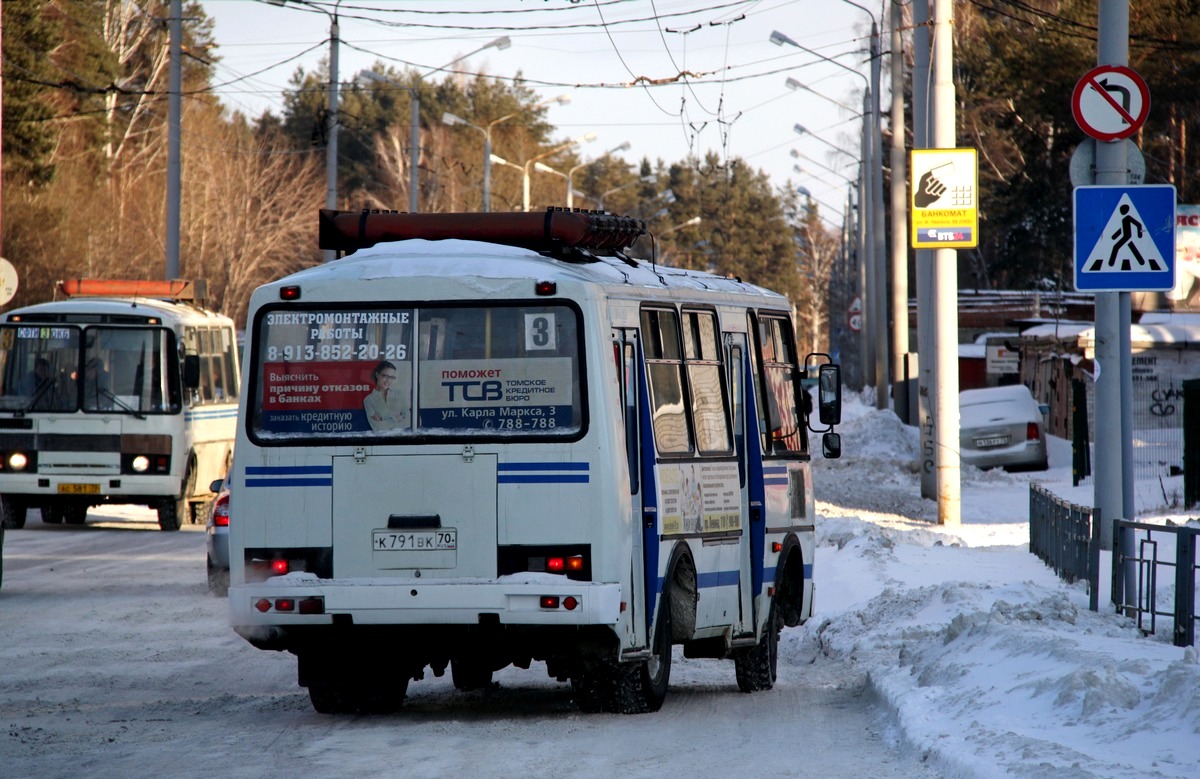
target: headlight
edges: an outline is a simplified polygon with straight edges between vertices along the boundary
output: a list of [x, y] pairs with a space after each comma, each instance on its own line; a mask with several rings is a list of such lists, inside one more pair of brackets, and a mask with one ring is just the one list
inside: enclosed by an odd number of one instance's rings
[[142, 473], [146, 472], [149, 468], [150, 464], [149, 458], [143, 455], [138, 455], [132, 459], [132, 467], [135, 472]]
[[24, 471], [28, 464], [28, 459], [26, 455], [20, 452], [14, 452], [9, 456], [8, 463], [9, 467], [14, 471]]

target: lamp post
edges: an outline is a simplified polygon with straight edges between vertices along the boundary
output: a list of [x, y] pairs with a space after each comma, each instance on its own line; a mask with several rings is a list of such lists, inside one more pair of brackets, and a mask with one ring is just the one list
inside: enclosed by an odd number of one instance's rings
[[856, 116], [861, 115], [853, 107], [831, 98], [824, 94], [815, 90], [792, 77], [788, 77], [785, 82], [785, 86], [796, 91], [802, 89], [820, 97], [840, 107]]
[[[532, 157], [523, 164], [512, 163], [494, 154], [489, 154], [489, 162], [512, 167], [521, 171], [523, 178], [523, 194], [522, 199], [523, 211], [528, 212], [530, 208], [530, 188], [531, 168], [541, 160], [549, 157], [582, 142], [594, 140], [596, 135], [593, 131]], [[546, 166], [547, 170], [557, 173], [559, 171], [554, 171]]]
[[603, 211], [605, 199], [610, 195], [641, 183], [653, 183], [657, 181], [657, 177], [653, 175], [648, 174], [623, 185], [611, 189], [604, 192], [597, 198], [598, 210]]
[[701, 223], [702, 219], [700, 216], [695, 216], [681, 223], [651, 234], [654, 244], [654, 255], [657, 261], [666, 264], [664, 259], [659, 258], [659, 249], [662, 237], [678, 230]]
[[[413, 86], [401, 84], [373, 71], [365, 70], [360, 72], [360, 76], [366, 79], [407, 89], [410, 94], [410, 158], [409, 211], [415, 213], [419, 211], [419, 159], [420, 143], [419, 130], [420, 88], [423, 78], [420, 74], [416, 74]], [[441, 71], [486, 49], [493, 48], [503, 50], [511, 47], [511, 40], [506, 36], [501, 36], [468, 53], [454, 59], [431, 72]]]
[[456, 125], [461, 125], [473, 128], [481, 132], [485, 138], [484, 151], [483, 174], [483, 212], [490, 212], [490, 183], [491, 165], [497, 158], [492, 153], [492, 130], [498, 125], [521, 114], [524, 110], [533, 110], [554, 103], [564, 105], [570, 102], [570, 95], [564, 94], [534, 104], [526, 109], [508, 114], [492, 121], [484, 127], [472, 123], [450, 112], [443, 113], [442, 119], [443, 123], [451, 126]]
[[[864, 84], [862, 179], [864, 235], [863, 257], [867, 273], [865, 294], [868, 304], [864, 312], [867, 332], [865, 355], [867, 359], [865, 379], [872, 379], [876, 389], [876, 406], [880, 409], [886, 408], [889, 373], [888, 364], [888, 344], [886, 280], [886, 267], [882, 181], [882, 137], [878, 101], [879, 64], [878, 28], [873, 19], [871, 45], [872, 78], [868, 77], [853, 68], [806, 47], [778, 31], [772, 31], [769, 40], [776, 45], [790, 45], [837, 66], [863, 80]], [[803, 132], [801, 125], [796, 125], [797, 132]]]
[[[574, 193], [573, 182], [573, 177], [576, 172], [589, 164], [585, 162], [577, 165], [569, 169], [566, 175], [567, 183], [567, 189], [566, 204], [568, 209], [573, 208], [573, 197]], [[606, 151], [604, 157], [620, 151], [630, 150], [631, 146], [630, 141], [626, 141]]]

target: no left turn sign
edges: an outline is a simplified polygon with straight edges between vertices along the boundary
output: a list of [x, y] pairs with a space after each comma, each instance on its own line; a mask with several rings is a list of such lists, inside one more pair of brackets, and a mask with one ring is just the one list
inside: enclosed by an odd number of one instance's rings
[[1140, 75], [1128, 67], [1117, 65], [1103, 65], [1093, 69], [1083, 76], [1076, 85], [1072, 98], [1072, 109], [1076, 122], [1086, 134], [1100, 141], [1114, 141], [1132, 136], [1145, 122], [1149, 112], [1150, 100], [1148, 87]]

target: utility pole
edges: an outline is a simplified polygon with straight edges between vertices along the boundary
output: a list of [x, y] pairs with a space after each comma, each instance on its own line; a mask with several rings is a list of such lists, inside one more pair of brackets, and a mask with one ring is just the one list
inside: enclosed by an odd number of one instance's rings
[[[922, 498], [937, 500], [936, 475], [936, 451], [934, 443], [935, 357], [935, 336], [936, 328], [933, 298], [933, 252], [928, 249], [915, 249], [918, 346], [918, 426], [919, 430]], [[913, 0], [913, 69], [912, 76], [914, 149], [925, 149], [929, 147], [929, 89], [931, 68], [930, 57], [931, 37], [929, 25], [930, 17], [929, 0]]]
[[168, 164], [166, 218], [166, 261], [165, 278], [169, 280], [179, 278], [180, 272], [181, 151], [182, 28], [182, 0], [170, 0], [168, 25], [169, 37], [168, 129]]
[[881, 65], [882, 56], [879, 27], [873, 21], [871, 43], [871, 89], [873, 100], [875, 126], [872, 133], [872, 175], [873, 181], [871, 210], [873, 214], [873, 256], [877, 289], [873, 306], [873, 314], [876, 322], [875, 365], [876, 408], [882, 410], [888, 408], [889, 358], [889, 340], [888, 335], [887, 256], [885, 234], [885, 212], [882, 181], [883, 153], [881, 132], [880, 91]]
[[902, 47], [903, 6], [898, 2], [892, 2], [890, 23], [891, 71], [891, 144], [890, 153], [891, 175], [890, 186], [891, 208], [891, 272], [890, 283], [892, 322], [890, 333], [891, 351], [890, 362], [894, 409], [902, 422], [911, 423], [907, 386], [904, 381], [906, 360], [909, 349], [907, 232], [904, 228], [907, 214], [904, 103], [904, 61]]
[[[961, 483], [959, 441], [958, 310], [957, 249], [933, 249], [933, 295], [935, 314], [936, 395], [934, 408], [938, 521], [940, 525], [958, 526], [961, 522]], [[956, 148], [955, 90], [953, 80], [953, 0], [933, 0], [934, 20], [931, 54], [933, 90], [931, 121], [932, 128], [931, 147], [938, 149]]]

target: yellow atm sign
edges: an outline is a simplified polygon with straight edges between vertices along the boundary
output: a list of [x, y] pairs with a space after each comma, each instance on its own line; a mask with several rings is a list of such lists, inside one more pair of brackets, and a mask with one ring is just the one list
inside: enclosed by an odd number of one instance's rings
[[912, 249], [975, 248], [978, 242], [978, 172], [977, 153], [975, 149], [930, 149], [911, 151], [910, 212]]

